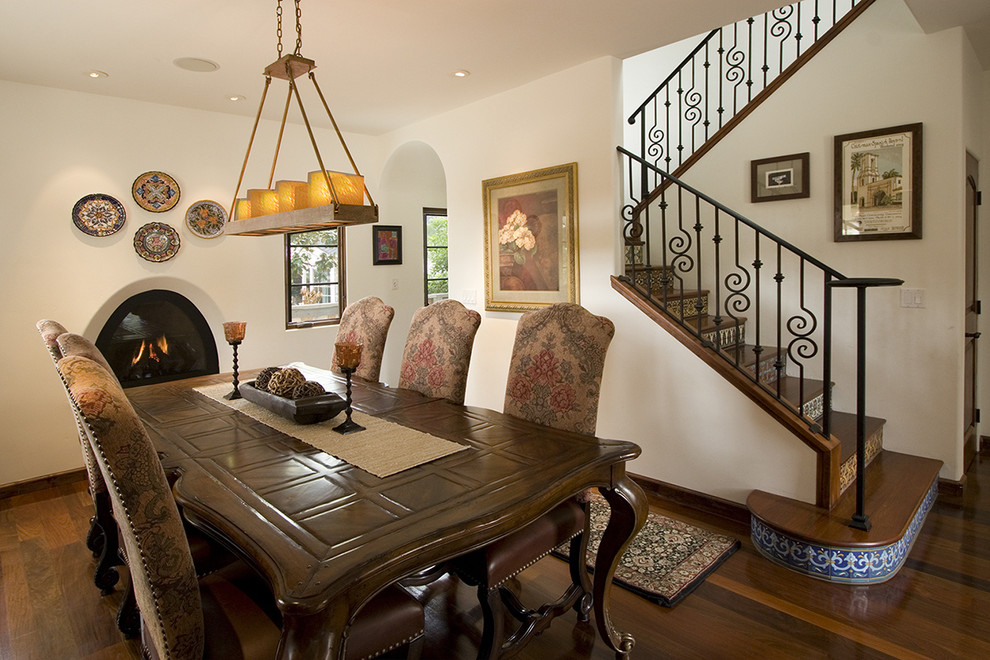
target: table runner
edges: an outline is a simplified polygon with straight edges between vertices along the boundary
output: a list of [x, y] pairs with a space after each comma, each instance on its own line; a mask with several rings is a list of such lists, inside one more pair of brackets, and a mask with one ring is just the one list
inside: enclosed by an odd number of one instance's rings
[[352, 412], [352, 419], [367, 429], [343, 436], [331, 429], [342, 421], [344, 413], [323, 422], [306, 425], [297, 424], [245, 399], [227, 400], [223, 398], [231, 389], [230, 383], [193, 388], [195, 391], [243, 413], [270, 427], [300, 440], [335, 457], [382, 478], [457, 452], [468, 447], [432, 435], [356, 411]]

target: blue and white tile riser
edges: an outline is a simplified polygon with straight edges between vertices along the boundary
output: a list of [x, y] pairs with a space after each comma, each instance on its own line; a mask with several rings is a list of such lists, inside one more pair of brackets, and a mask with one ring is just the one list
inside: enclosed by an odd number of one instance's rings
[[937, 479], [932, 485], [912, 521], [905, 536], [892, 544], [871, 548], [836, 547], [815, 545], [789, 536], [768, 527], [755, 516], [751, 516], [751, 538], [757, 549], [770, 560], [794, 570], [819, 579], [857, 585], [878, 583], [888, 580], [901, 568], [937, 496], [938, 484]]

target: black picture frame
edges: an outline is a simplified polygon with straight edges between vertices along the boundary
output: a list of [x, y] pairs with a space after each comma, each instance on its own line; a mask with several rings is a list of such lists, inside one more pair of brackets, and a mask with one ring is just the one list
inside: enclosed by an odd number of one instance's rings
[[402, 265], [402, 226], [396, 226], [374, 225], [372, 229], [373, 265]]
[[751, 161], [751, 199], [752, 203], [787, 200], [810, 197], [809, 152], [760, 159]]
[[834, 137], [834, 238], [835, 242], [922, 238], [922, 175], [923, 171], [922, 148], [923, 134], [921, 122], [893, 127], [839, 135]]

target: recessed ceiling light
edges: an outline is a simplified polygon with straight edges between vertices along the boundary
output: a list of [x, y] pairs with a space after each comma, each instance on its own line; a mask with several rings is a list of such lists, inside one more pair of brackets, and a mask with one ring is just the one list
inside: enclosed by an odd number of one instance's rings
[[200, 58], [184, 57], [173, 60], [173, 64], [177, 67], [184, 70], [195, 72], [213, 72], [220, 68], [218, 64], [212, 61]]
[[241, 95], [231, 95], [227, 97], [229, 101], [234, 102], [239, 102], [245, 100], [245, 97]]
[[105, 78], [109, 77], [108, 73], [102, 71], [96, 70], [92, 70], [87, 73], [88, 76], [92, 78]]
[[465, 78], [471, 75], [469, 71], [465, 70], [457, 70], [459, 71], [455, 71], [452, 75], [457, 78]]

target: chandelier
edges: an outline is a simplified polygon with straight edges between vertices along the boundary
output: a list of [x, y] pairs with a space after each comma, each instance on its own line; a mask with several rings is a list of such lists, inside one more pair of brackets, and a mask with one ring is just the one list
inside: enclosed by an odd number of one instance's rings
[[[353, 159], [314, 75], [315, 62], [301, 55], [302, 35], [300, 0], [294, 0], [296, 33], [295, 51], [291, 54], [282, 55], [282, 0], [277, 0], [277, 60], [264, 69], [264, 88], [235, 192], [225, 233], [232, 235], [261, 236], [378, 222], [378, 210]], [[267, 95], [273, 78], [287, 81], [288, 89], [269, 177], [266, 188], [248, 189], [244, 197], [238, 198]], [[315, 153], [318, 169], [309, 173], [305, 181], [282, 180], [272, 184], [290, 106], [294, 97]], [[353, 174], [327, 170], [324, 163], [295, 80], [305, 74], [310, 79], [353, 170]]]

